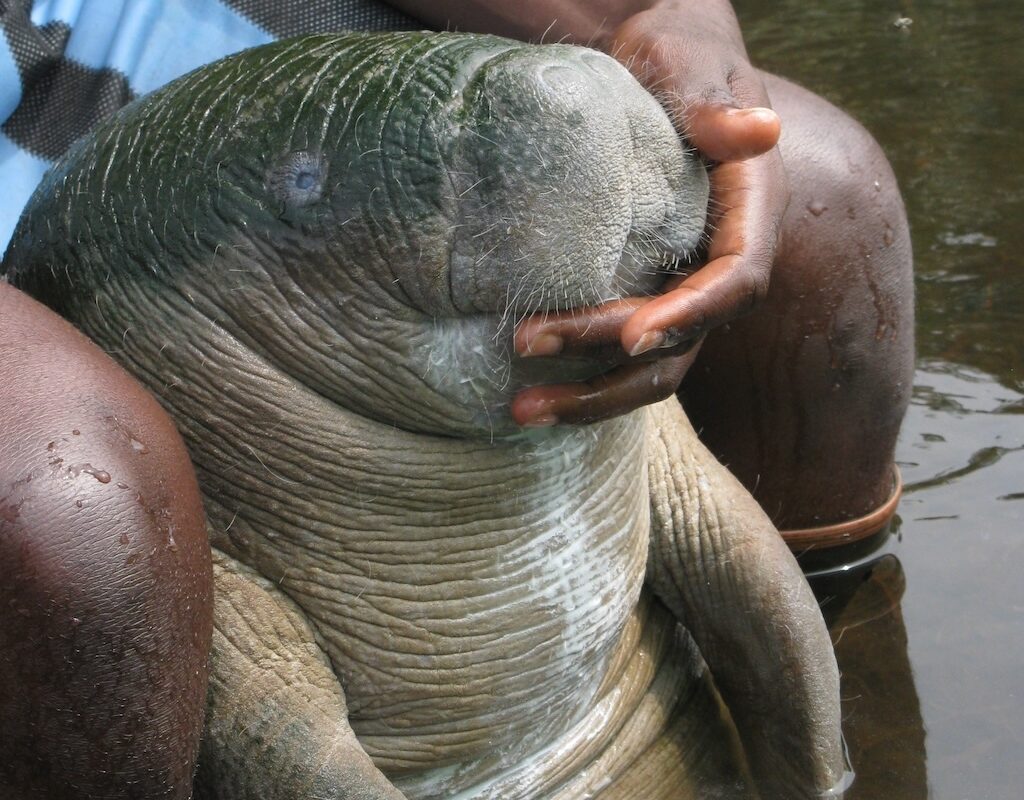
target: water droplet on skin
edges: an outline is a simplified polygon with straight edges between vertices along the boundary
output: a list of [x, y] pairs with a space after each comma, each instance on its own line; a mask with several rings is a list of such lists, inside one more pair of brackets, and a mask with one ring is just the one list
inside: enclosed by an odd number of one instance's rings
[[73, 435], [76, 436], [80, 435], [80, 430], [76, 429], [75, 428], [72, 432]]
[[81, 624], [81, 619], [76, 617], [72, 617], [71, 620], [71, 624], [76, 627]]
[[111, 481], [111, 475], [104, 470], [95, 468], [88, 464], [87, 464], [82, 467], [81, 472], [93, 476], [99, 483], [106, 484]]
[[77, 500], [75, 504], [77, 508], [81, 509], [82, 508], [84, 507], [84, 502], [81, 500]]
[[807, 204], [807, 210], [816, 217], [820, 216], [827, 210], [827, 206], [823, 203], [819, 201], [813, 201]]

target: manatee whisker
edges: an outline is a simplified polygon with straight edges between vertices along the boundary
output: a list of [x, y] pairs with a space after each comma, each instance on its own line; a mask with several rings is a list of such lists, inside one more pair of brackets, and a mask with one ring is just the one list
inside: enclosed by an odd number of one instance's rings
[[660, 89], [652, 92], [655, 98], [665, 111], [667, 116], [676, 128], [688, 128], [690, 119], [694, 108], [697, 104], [697, 99], [687, 98], [676, 90]]
[[483, 183], [487, 180], [487, 176], [485, 176], [479, 178], [479, 179], [462, 191], [458, 193], [457, 198], [461, 199], [463, 197], [478, 186]]
[[496, 220], [485, 228], [477, 233], [473, 234], [471, 238], [475, 239], [479, 238], [488, 234], [500, 225], [501, 221]]
[[464, 128], [466, 132], [476, 136], [481, 139], [495, 146], [495, 147], [499, 147], [498, 143], [487, 137], [474, 128], [468, 126]]
[[[516, 326], [522, 319], [515, 319], [518, 298], [525, 288], [521, 283], [514, 294], [510, 299], [509, 294], [513, 288], [510, 284], [506, 289], [506, 297], [505, 304], [500, 316], [497, 329], [493, 338], [496, 341], [504, 334]], [[511, 328], [507, 327], [510, 315], [513, 319]]]
[[533, 149], [537, 152], [538, 159], [542, 166], [546, 169], [548, 168], [548, 162], [544, 159], [543, 154], [538, 145], [534, 141], [533, 145]]

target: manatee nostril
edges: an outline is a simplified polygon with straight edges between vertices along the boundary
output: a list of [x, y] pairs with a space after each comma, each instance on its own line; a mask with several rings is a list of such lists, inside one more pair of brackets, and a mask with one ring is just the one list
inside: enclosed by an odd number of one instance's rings
[[295, 151], [285, 155], [274, 164], [267, 175], [267, 187], [276, 197], [288, 206], [299, 207], [314, 203], [322, 197], [325, 169], [322, 159], [318, 154], [308, 151]]
[[578, 85], [584, 80], [584, 76], [575, 67], [562, 64], [549, 64], [541, 67], [538, 74], [539, 78], [545, 85], [558, 90], [562, 90], [569, 85]]
[[578, 60], [593, 71], [606, 78], [615, 77], [620, 77], [621, 73], [620, 65], [609, 56], [592, 50], [583, 49]]

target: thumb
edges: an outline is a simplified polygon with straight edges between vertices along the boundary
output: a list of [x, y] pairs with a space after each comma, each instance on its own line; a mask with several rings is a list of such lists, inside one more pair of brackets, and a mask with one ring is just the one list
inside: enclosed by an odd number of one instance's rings
[[696, 103], [689, 106], [684, 115], [685, 128], [683, 132], [691, 143], [704, 157], [717, 162], [742, 160], [762, 155], [777, 145], [781, 131], [781, 121], [774, 110], [764, 107], [739, 108], [732, 104], [719, 100], [713, 103]]

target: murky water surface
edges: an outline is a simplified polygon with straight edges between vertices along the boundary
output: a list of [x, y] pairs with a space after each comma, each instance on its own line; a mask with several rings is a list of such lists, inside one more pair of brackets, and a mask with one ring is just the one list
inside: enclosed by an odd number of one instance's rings
[[889, 155], [904, 191], [915, 244], [919, 357], [914, 398], [897, 452], [907, 486], [896, 537], [853, 596], [826, 602], [844, 678], [844, 719], [858, 778], [849, 800], [931, 798], [945, 800], [1006, 799], [1024, 796], [1024, 550], [1024, 154], [1024, 1], [968, 0], [839, 0], [821, 5], [792, 0], [758, 3], [741, 0], [736, 3], [754, 62], [799, 82], [843, 107], [873, 132]]

